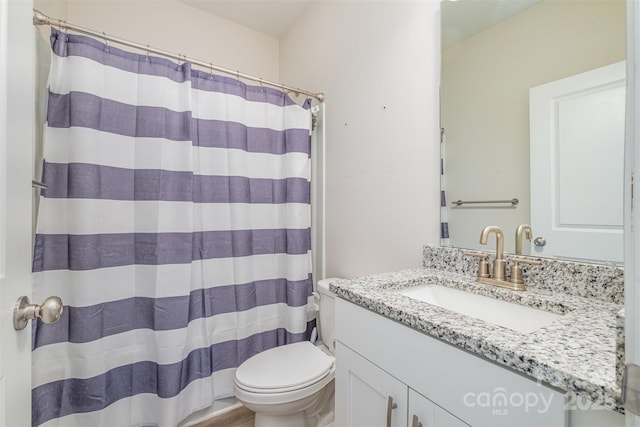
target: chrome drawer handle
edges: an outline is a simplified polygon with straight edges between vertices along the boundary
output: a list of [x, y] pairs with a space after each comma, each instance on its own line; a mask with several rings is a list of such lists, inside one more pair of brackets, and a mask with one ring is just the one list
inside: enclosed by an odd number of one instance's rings
[[387, 427], [391, 427], [392, 411], [392, 410], [397, 408], [397, 404], [393, 402], [393, 397], [389, 396], [388, 398], [387, 407]]

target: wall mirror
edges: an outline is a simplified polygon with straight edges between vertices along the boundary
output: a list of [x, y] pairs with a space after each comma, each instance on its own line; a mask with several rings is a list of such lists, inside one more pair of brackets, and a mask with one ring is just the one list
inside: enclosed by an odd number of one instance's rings
[[[624, 73], [626, 17], [625, 0], [442, 0], [442, 47], [441, 124], [444, 131], [444, 169], [443, 184], [447, 201], [446, 212], [452, 246], [476, 249], [494, 249], [494, 243], [484, 246], [479, 244], [480, 231], [487, 225], [499, 225], [505, 233], [505, 251], [513, 253], [515, 249], [515, 230], [519, 224], [531, 224], [534, 237], [542, 237], [555, 243], [556, 237], [541, 235], [542, 226], [531, 212], [542, 204], [535, 201], [538, 178], [534, 178], [533, 195], [531, 173], [542, 169], [532, 165], [531, 149], [538, 125], [531, 124], [530, 93], [542, 92], [557, 109], [544, 114], [561, 123], [568, 123], [567, 118], [573, 117], [573, 128], [568, 130], [562, 125], [554, 125], [544, 131], [562, 143], [551, 147], [549, 173], [560, 181], [552, 197], [555, 203], [548, 217], [574, 226], [566, 238], [576, 249], [563, 247], [554, 253], [554, 245], [536, 246], [527, 240], [523, 241], [523, 253], [594, 262], [611, 262], [622, 264], [623, 161], [624, 129]], [[594, 89], [580, 90], [594, 107], [590, 109], [574, 99], [577, 88], [559, 95], [541, 89], [608, 66], [622, 70], [622, 76], [611, 83], [597, 83]], [[605, 232], [619, 237], [609, 246], [589, 238], [577, 238], [579, 231], [594, 231], [601, 221], [593, 212], [600, 212], [606, 217]], [[606, 123], [613, 123], [611, 132], [599, 138], [591, 137], [599, 132], [585, 127], [594, 121], [588, 112], [605, 110]], [[482, 201], [509, 200], [518, 198], [518, 205], [494, 203], [452, 205], [453, 201]], [[600, 87], [611, 89], [612, 101], [599, 99]], [[579, 250], [591, 246], [601, 248], [599, 255], [585, 254]], [[587, 150], [585, 146], [590, 139], [598, 139], [599, 148]], [[577, 195], [575, 189], [589, 195], [590, 199]]]

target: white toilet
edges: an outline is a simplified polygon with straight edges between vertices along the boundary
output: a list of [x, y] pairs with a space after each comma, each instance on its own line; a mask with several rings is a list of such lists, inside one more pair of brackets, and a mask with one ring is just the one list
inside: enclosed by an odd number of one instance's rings
[[255, 412], [255, 427], [321, 427], [333, 425], [334, 378], [335, 370], [333, 353], [334, 347], [334, 296], [329, 290], [329, 285], [334, 279], [319, 280], [317, 287], [320, 298], [318, 322], [323, 345], [317, 346], [308, 341], [276, 347], [260, 353], [250, 358], [240, 365], [236, 371], [234, 385], [236, 398], [249, 409]]

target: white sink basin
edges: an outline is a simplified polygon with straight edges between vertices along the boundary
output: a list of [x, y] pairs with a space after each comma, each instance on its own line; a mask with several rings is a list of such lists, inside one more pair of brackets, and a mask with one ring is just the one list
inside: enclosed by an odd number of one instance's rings
[[410, 298], [425, 302], [462, 314], [479, 319], [523, 333], [529, 333], [547, 325], [558, 319], [562, 319], [563, 315], [556, 314], [541, 310], [459, 290], [435, 284], [428, 284], [419, 286], [401, 289], [394, 291]]

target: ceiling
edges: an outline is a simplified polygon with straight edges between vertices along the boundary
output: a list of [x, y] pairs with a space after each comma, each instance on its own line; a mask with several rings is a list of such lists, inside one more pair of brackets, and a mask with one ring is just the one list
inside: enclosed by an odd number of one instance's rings
[[295, 22], [312, 0], [178, 0], [181, 2], [239, 24], [276, 37], [282, 36]]
[[[319, 0], [177, 0], [181, 2], [236, 23], [279, 38], [287, 32], [311, 2]], [[486, 29], [495, 24], [532, 6], [542, 0], [442, 0], [443, 30], [443, 44], [447, 44], [467, 38]]]
[[509, 17], [519, 13], [541, 1], [542, 0], [444, 0], [441, 7], [442, 11], [442, 44], [445, 46], [449, 44], [463, 40], [488, 28]]

